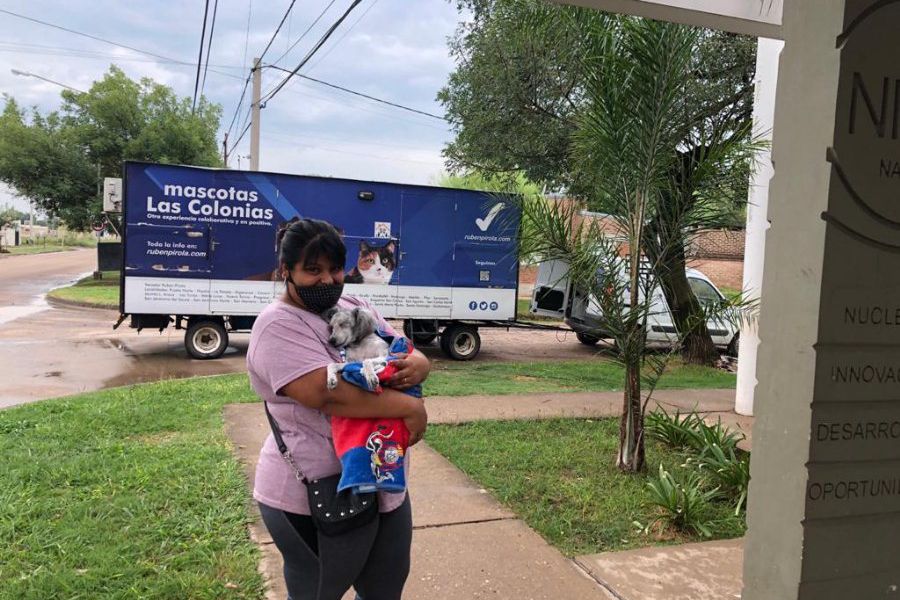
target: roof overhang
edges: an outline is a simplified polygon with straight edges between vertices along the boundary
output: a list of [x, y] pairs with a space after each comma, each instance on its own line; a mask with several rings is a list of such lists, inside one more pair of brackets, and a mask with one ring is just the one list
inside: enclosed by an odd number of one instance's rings
[[783, 0], [550, 0], [558, 4], [569, 4], [600, 10], [722, 30], [757, 37], [782, 39], [781, 22], [782, 18]]

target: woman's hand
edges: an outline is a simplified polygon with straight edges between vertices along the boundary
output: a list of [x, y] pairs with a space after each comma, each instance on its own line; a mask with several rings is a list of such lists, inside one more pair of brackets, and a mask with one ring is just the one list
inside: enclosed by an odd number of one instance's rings
[[414, 412], [411, 416], [404, 418], [404, 422], [410, 434], [410, 438], [409, 445], [411, 446], [421, 441], [427, 428], [427, 414], [423, 399], [417, 399], [418, 403]]
[[399, 369], [389, 381], [388, 385], [396, 389], [403, 390], [408, 389], [425, 381], [430, 371], [431, 365], [429, 359], [420, 352], [415, 350], [410, 355], [398, 354], [398, 359], [392, 363]]

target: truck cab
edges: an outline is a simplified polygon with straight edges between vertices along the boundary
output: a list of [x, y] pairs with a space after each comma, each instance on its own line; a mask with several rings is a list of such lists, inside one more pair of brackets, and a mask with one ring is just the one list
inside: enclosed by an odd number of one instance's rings
[[[557, 260], [540, 262], [531, 301], [530, 310], [531, 314], [560, 318], [575, 332], [578, 340], [585, 345], [595, 345], [602, 339], [608, 339], [612, 337], [604, 328], [601, 308], [588, 292], [574, 285], [569, 276], [569, 268], [565, 262]], [[653, 297], [648, 317], [647, 342], [672, 344], [677, 342], [677, 331], [671, 311], [660, 286], [653, 286]], [[715, 318], [708, 321], [707, 325], [714, 344], [736, 355], [739, 331], [735, 324], [727, 319]], [[707, 276], [695, 269], [687, 269], [686, 274], [692, 290], [701, 304], [720, 303], [726, 300], [724, 296]]]

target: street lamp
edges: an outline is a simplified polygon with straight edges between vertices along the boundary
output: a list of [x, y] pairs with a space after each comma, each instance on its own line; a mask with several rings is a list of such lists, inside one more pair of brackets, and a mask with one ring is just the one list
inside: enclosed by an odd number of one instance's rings
[[23, 71], [13, 68], [11, 71], [13, 75], [21, 76], [26, 77], [32, 77], [43, 80], [68, 89], [78, 93], [86, 93], [82, 91], [70, 86], [50, 79], [37, 74], [32, 73]]

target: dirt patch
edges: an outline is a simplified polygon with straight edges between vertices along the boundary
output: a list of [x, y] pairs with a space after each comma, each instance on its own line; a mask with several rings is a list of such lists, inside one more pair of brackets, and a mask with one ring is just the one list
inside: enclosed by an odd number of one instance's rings
[[[583, 360], [597, 357], [601, 348], [586, 346], [577, 341], [574, 332], [521, 329], [480, 328], [481, 348], [479, 355], [473, 360], [480, 362], [524, 362], [566, 360]], [[420, 345], [416, 347], [436, 363], [446, 362], [457, 363], [444, 355], [436, 341], [428, 345]], [[396, 327], [402, 327], [400, 323], [391, 323]]]

